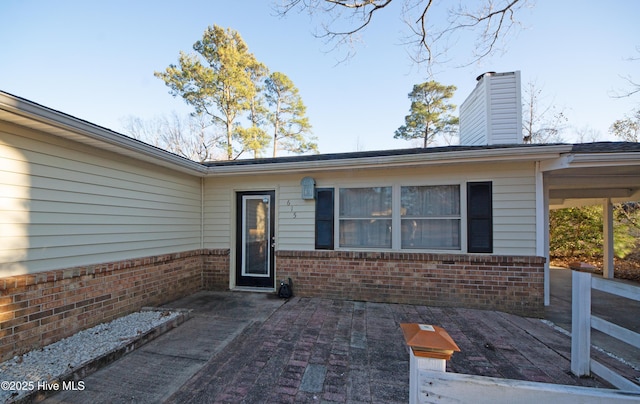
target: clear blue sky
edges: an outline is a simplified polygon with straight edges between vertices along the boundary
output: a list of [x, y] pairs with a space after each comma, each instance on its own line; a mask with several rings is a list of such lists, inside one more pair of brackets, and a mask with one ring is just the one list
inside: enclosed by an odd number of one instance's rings
[[[394, 131], [401, 125], [409, 109], [408, 94], [414, 84], [426, 81], [427, 72], [412, 63], [401, 43], [406, 29], [396, 7], [382, 13], [379, 20], [363, 33], [356, 55], [347, 62], [337, 64], [343, 53], [333, 51], [312, 34], [317, 24], [304, 13], [293, 13], [284, 19], [274, 16], [272, 0], [95, 1], [81, 0], [0, 0], [0, 89], [114, 130], [123, 131], [123, 118], [131, 115], [146, 119], [175, 112], [186, 113], [190, 111], [181, 99], [172, 97], [164, 83], [152, 74], [176, 62], [180, 50], [189, 51], [208, 26], [215, 24], [238, 30], [255, 56], [273, 71], [281, 71], [288, 75], [299, 88], [322, 153], [412, 147], [410, 142], [393, 139]], [[628, 88], [622, 76], [629, 76], [640, 82], [640, 59], [632, 62], [626, 58], [640, 57], [640, 0], [590, 1], [568, 0], [539, 0], [518, 15], [524, 27], [510, 37], [503, 53], [464, 68], [443, 67], [435, 71], [434, 80], [459, 87], [453, 102], [459, 106], [475, 86], [475, 76], [486, 71], [521, 71], [523, 85], [534, 79], [543, 90], [544, 101], [563, 108], [571, 126], [578, 128], [588, 127], [600, 133], [600, 140], [614, 140], [608, 133], [608, 127], [640, 104], [640, 96], [616, 100], [609, 95], [616, 90]], [[469, 45], [463, 40], [450, 51], [452, 56], [466, 58]], [[565, 141], [575, 141], [572, 129], [564, 133]]]

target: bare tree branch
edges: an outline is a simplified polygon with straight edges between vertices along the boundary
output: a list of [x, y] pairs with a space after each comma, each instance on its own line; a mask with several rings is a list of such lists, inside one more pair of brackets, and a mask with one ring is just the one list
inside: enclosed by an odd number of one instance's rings
[[[630, 89], [624, 90], [619, 90], [612, 93], [609, 95], [613, 98], [625, 98], [630, 97], [636, 94], [640, 93], [640, 83], [636, 82], [632, 79], [630, 75], [625, 76], [619, 76], [627, 82]], [[638, 57], [632, 57], [626, 58], [626, 61], [632, 62], [640, 60], [640, 56]], [[636, 46], [636, 52], [640, 53], [640, 46]]]
[[631, 78], [630, 76], [623, 77], [621, 76], [626, 82], [627, 80], [628, 86], [632, 89], [630, 90], [626, 90], [621, 92], [617, 92], [611, 95], [612, 98], [627, 98], [632, 96], [638, 93], [640, 93], [640, 83], [634, 82]]
[[562, 141], [561, 134], [566, 128], [567, 119], [563, 110], [559, 110], [551, 103], [543, 104], [542, 95], [542, 90], [536, 82], [529, 82], [523, 91], [524, 97], [523, 104], [523, 143], [549, 143]]
[[[456, 34], [468, 31], [477, 31], [476, 46], [477, 51], [469, 65], [493, 53], [500, 39], [505, 37], [516, 23], [515, 13], [526, 4], [528, 0], [485, 0], [481, 7], [472, 11], [459, 5], [457, 9], [448, 9], [448, 25], [441, 27], [437, 24], [433, 24], [435, 19], [431, 18], [437, 5], [433, 0], [403, 0], [403, 16], [412, 34], [413, 40], [408, 42], [418, 46], [414, 61], [431, 65], [437, 62], [436, 59], [444, 55], [446, 51], [437, 51], [433, 48], [436, 44], [445, 43]], [[321, 23], [322, 33], [317, 36], [335, 44], [333, 48], [352, 43], [354, 36], [372, 24], [374, 16], [391, 4], [392, 0], [284, 0], [279, 7], [279, 14], [283, 16], [295, 9], [307, 10], [313, 17], [327, 18], [329, 22]], [[341, 24], [350, 24], [350, 28], [341, 28]]]

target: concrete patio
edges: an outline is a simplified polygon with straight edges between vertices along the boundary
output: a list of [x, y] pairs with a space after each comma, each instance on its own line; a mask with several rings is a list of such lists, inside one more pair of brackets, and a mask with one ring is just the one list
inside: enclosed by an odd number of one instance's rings
[[[295, 297], [285, 303], [269, 294], [229, 292], [202, 292], [167, 305], [195, 310], [193, 319], [85, 379], [85, 391], [63, 392], [49, 398], [46, 402], [73, 403], [90, 402], [165, 402], [180, 403], [225, 402], [265, 402], [404, 403], [408, 401], [408, 355], [399, 323], [412, 322], [435, 324], [446, 329], [461, 349], [448, 364], [448, 371], [542, 382], [599, 387], [610, 387], [598, 379], [574, 377], [570, 372], [570, 339], [566, 334], [542, 321], [499, 312], [454, 308], [444, 308]], [[640, 378], [640, 372], [599, 351], [592, 350], [595, 358], [631, 378]], [[560, 309], [554, 315], [567, 318]]]

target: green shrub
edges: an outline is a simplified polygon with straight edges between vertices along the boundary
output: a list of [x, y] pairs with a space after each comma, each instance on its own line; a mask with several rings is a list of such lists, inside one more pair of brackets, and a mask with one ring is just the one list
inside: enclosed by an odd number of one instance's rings
[[[567, 208], [550, 211], [549, 219], [550, 239], [550, 256], [559, 258], [574, 257], [595, 258], [603, 256], [603, 211], [602, 206], [589, 206], [578, 208]], [[640, 210], [638, 202], [614, 205], [614, 255], [619, 258], [623, 258], [637, 249], [638, 245], [638, 223], [640, 223]]]

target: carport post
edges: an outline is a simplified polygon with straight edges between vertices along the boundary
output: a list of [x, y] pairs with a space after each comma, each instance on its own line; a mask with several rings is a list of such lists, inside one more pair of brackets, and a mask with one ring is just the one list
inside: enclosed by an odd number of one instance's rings
[[604, 199], [603, 208], [603, 277], [609, 279], [614, 279], [614, 252], [613, 247], [614, 243], [613, 224], [613, 206], [610, 198]]
[[572, 311], [571, 346], [571, 372], [577, 376], [585, 376], [590, 374], [590, 351], [591, 345], [590, 341], [591, 331], [591, 280], [592, 276], [591, 272], [586, 272], [590, 269], [582, 269], [579, 264], [575, 267], [572, 267]]

